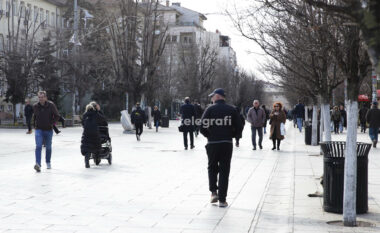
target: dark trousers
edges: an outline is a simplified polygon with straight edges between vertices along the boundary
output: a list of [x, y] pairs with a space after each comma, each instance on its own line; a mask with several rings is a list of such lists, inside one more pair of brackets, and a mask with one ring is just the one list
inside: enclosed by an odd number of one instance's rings
[[28, 127], [28, 131], [31, 131], [32, 129], [31, 125], [31, 121], [32, 117], [26, 117], [26, 123]]
[[252, 143], [253, 147], [256, 147], [256, 131], [257, 131], [259, 138], [259, 146], [263, 145], [262, 144], [263, 138], [263, 128], [261, 127], [251, 127], [252, 133]]
[[366, 122], [362, 122], [360, 123], [361, 127], [361, 132], [364, 132], [365, 134], [366, 130]]
[[[206, 149], [208, 157], [208, 169], [209, 185], [209, 189], [211, 192], [215, 192], [218, 190], [219, 201], [224, 202], [226, 201], [226, 197], [227, 195], [229, 178], [231, 159], [232, 158], [233, 144], [231, 143], [218, 143], [214, 144], [207, 144]], [[218, 173], [219, 175], [219, 181], [218, 178]]]
[[188, 141], [187, 134], [190, 134], [190, 145], [193, 146], [194, 146], [194, 132], [192, 131], [185, 130], [183, 133], [184, 145], [186, 149], [188, 146]]
[[335, 134], [339, 133], [339, 127], [340, 121], [335, 121], [334, 119], [334, 132]]
[[140, 136], [143, 132], [143, 123], [135, 123], [136, 132], [137, 133], [135, 134]]

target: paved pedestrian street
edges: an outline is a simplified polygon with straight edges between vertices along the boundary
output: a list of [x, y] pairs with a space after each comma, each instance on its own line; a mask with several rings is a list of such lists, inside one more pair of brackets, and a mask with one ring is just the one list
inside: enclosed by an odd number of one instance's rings
[[[227, 200], [230, 204], [228, 208], [220, 208], [209, 203], [210, 197], [207, 174], [207, 158], [204, 147], [206, 142], [202, 135], [195, 139], [195, 150], [184, 151], [182, 137], [177, 128], [178, 122], [170, 121], [170, 128], [163, 128], [157, 133], [145, 127], [141, 142], [137, 142], [134, 134], [124, 134], [120, 124], [110, 124], [113, 149], [113, 165], [109, 166], [104, 159], [99, 167], [91, 163], [91, 169], [85, 169], [83, 157], [80, 153], [81, 128], [63, 128], [61, 135], [53, 137], [52, 169], [47, 171], [44, 162], [41, 173], [34, 172], [34, 135], [25, 135], [26, 130], [14, 129], [0, 129], [0, 232], [20, 232], [105, 233], [157, 233], [188, 233], [299, 232], [380, 232], [380, 158], [380, 149], [371, 149], [369, 164], [369, 214], [358, 215], [358, 220], [370, 222], [377, 226], [349, 228], [327, 224], [326, 221], [341, 220], [342, 215], [323, 212], [323, 198], [311, 198], [306, 195], [322, 190], [319, 178], [323, 171], [323, 158], [319, 155], [319, 147], [304, 146], [304, 135], [295, 130], [292, 124], [287, 124], [287, 134], [280, 151], [271, 151], [272, 144], [266, 133], [263, 150], [252, 151], [250, 140], [250, 127], [246, 126], [240, 148], [234, 148], [229, 189]], [[369, 142], [368, 135], [358, 134], [359, 141]], [[341, 139], [346, 135], [334, 136], [333, 139]]]

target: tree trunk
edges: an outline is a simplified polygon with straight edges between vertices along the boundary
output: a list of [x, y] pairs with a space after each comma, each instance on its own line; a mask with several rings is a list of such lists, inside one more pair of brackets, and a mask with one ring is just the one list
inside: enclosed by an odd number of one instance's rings
[[308, 122], [309, 121], [308, 108], [309, 107], [305, 106], [305, 122]]
[[321, 107], [323, 114], [324, 132], [324, 141], [329, 142], [327, 141], [331, 141], [331, 127], [330, 110], [330, 105], [325, 103], [324, 102], [321, 106]]
[[348, 114], [346, 148], [345, 152], [344, 185], [344, 191], [343, 214], [344, 226], [356, 226], [356, 200], [357, 166], [357, 154], [356, 150], [358, 114], [358, 102], [350, 100], [348, 102]]
[[17, 121], [16, 110], [16, 104], [14, 103], [12, 103], [13, 113], [13, 119], [14, 123], [13, 121], [14, 125], [16, 125]]
[[318, 108], [317, 105], [313, 105], [313, 109], [312, 124], [312, 136], [311, 145], [313, 146], [317, 146], [318, 144], [318, 126], [318, 121], [317, 117], [318, 113], [317, 112]]
[[[322, 104], [320, 107], [321, 108], [320, 111], [320, 141], [323, 142], [324, 140], [324, 133], [323, 135], [324, 129], [324, 120], [322, 108]], [[321, 146], [320, 149], [320, 155], [323, 155], [323, 152]], [[330, 128], [329, 129], [330, 131]]]

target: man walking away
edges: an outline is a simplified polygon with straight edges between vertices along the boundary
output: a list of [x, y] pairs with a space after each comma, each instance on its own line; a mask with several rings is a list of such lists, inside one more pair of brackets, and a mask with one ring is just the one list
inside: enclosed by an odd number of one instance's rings
[[141, 140], [141, 136], [143, 132], [143, 124], [147, 123], [146, 122], [146, 118], [145, 111], [142, 110], [140, 106], [140, 103], [136, 103], [136, 108], [131, 114], [131, 121], [133, 125], [134, 123], [136, 130], [136, 135], [137, 141], [139, 141]]
[[183, 132], [184, 146], [186, 151], [188, 148], [188, 141], [187, 136], [189, 133], [190, 137], [190, 145], [192, 150], [195, 146], [194, 145], [194, 137], [193, 133], [195, 128], [195, 120], [196, 114], [194, 106], [190, 103], [190, 98], [186, 96], [185, 100], [185, 104], [181, 106], [180, 110], [181, 118], [182, 118]]
[[361, 131], [362, 133], [366, 133], [366, 116], [369, 110], [367, 106], [365, 105], [367, 104], [363, 104], [362, 108], [359, 111], [359, 118], [361, 127]]
[[340, 105], [339, 109], [341, 113], [341, 119], [339, 125], [339, 129], [340, 133], [343, 133], [343, 129], [347, 127], [347, 113], [345, 109], [344, 105]]
[[203, 110], [201, 106], [197, 100], [194, 101], [194, 106], [196, 115], [195, 120], [196, 118], [195, 135], [197, 137], [199, 133], [200, 125], [199, 126], [198, 122], [201, 118], [203, 113]]
[[372, 108], [368, 111], [366, 118], [366, 119], [369, 124], [369, 135], [373, 143], [373, 147], [376, 148], [378, 140], [378, 137], [380, 125], [380, 109], [378, 109], [378, 104], [379, 103], [375, 102], [372, 104]]
[[270, 112], [268, 109], [267, 110], [265, 105], [262, 105], [262, 109], [264, 110], [266, 117], [266, 119], [264, 125], [264, 134], [266, 134], [266, 131], [267, 123], [269, 119]]
[[24, 109], [24, 114], [28, 128], [27, 134], [31, 134], [32, 133], [32, 129], [31, 122], [33, 114], [33, 107], [30, 103], [30, 100], [26, 100], [25, 106]]
[[59, 114], [57, 109], [54, 103], [47, 100], [46, 91], [39, 91], [38, 94], [39, 102], [33, 106], [34, 117], [33, 121], [35, 128], [35, 137], [36, 147], [35, 154], [36, 164], [34, 168], [37, 172], [41, 172], [41, 156], [43, 142], [46, 147], [46, 161], [47, 169], [51, 169], [52, 140], [53, 132], [52, 130], [53, 126], [59, 118]]
[[295, 106], [294, 113], [296, 118], [297, 124], [297, 126], [300, 132], [302, 132], [303, 121], [305, 117], [305, 107], [300, 100], [299, 100], [297, 105]]
[[154, 125], [156, 128], [156, 132], [158, 132], [158, 128], [160, 124], [161, 117], [161, 113], [156, 105], [155, 107], [154, 105], [154, 110], [152, 111], [151, 116], [153, 117], [154, 121]]
[[[229, 205], [226, 201], [231, 161], [233, 149], [233, 145], [232, 140], [242, 128], [238, 113], [234, 107], [226, 104], [225, 101], [225, 95], [224, 90], [219, 88], [209, 95], [211, 97], [214, 104], [207, 108], [201, 120], [201, 132], [208, 140], [206, 147], [208, 158], [208, 166], [209, 188], [211, 192], [211, 203], [216, 203], [219, 199], [219, 207], [226, 207]], [[219, 182], [218, 179], [218, 172], [219, 174]]]
[[259, 145], [260, 149], [263, 149], [262, 145], [263, 137], [263, 128], [265, 124], [266, 118], [266, 114], [264, 110], [260, 108], [260, 104], [258, 100], [254, 100], [253, 105], [253, 107], [249, 110], [247, 119], [249, 123], [251, 123], [252, 136], [252, 140], [253, 150], [256, 150], [256, 130], [259, 136]]

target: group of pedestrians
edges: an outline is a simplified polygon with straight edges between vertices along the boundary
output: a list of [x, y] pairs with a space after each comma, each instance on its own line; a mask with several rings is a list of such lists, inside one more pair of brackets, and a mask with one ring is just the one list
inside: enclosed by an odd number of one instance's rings
[[347, 126], [347, 113], [343, 104], [339, 106], [334, 106], [331, 111], [331, 120], [332, 124], [331, 131], [335, 133], [336, 134], [343, 133], [344, 128], [348, 127]]

